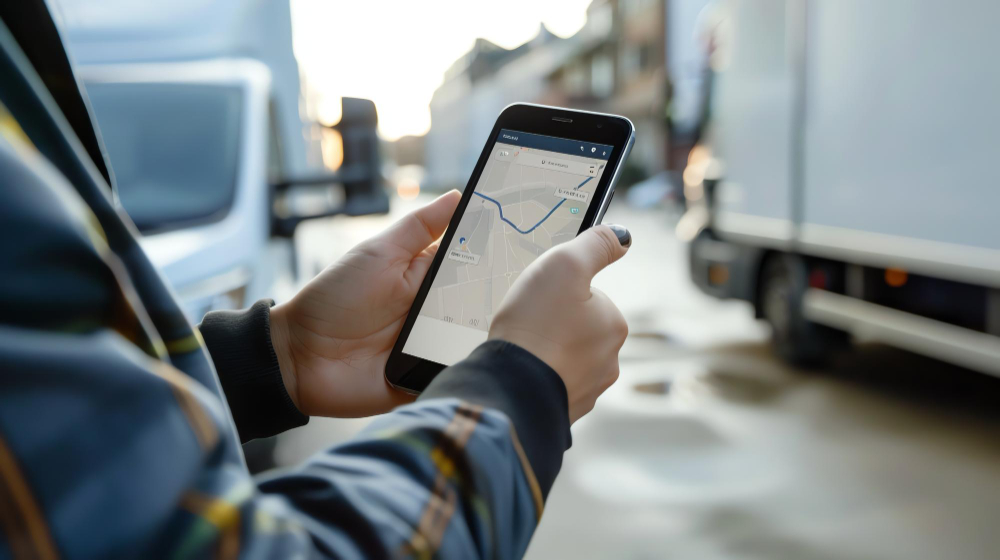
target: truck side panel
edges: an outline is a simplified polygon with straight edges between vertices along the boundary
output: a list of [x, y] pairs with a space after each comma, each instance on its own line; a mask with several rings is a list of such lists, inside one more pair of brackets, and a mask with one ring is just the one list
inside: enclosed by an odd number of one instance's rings
[[[806, 44], [805, 143], [802, 249], [812, 253], [833, 247], [848, 251], [856, 247], [868, 253], [860, 259], [872, 265], [903, 266], [929, 274], [982, 284], [1000, 282], [1000, 223], [994, 217], [1000, 205], [1000, 180], [997, 173], [1000, 132], [1000, 70], [995, 55], [1000, 47], [995, 23], [1000, 20], [1000, 4], [992, 0], [945, 2], [934, 0], [816, 0], [808, 3]], [[850, 260], [848, 254], [830, 255]]]
[[735, 0], [727, 5], [726, 13], [715, 26], [718, 48], [713, 64], [717, 73], [713, 96], [713, 148], [725, 164], [724, 178], [716, 190], [714, 204], [714, 226], [720, 236], [739, 235], [768, 238], [781, 242], [787, 241], [792, 234], [791, 169], [795, 81], [788, 25], [794, 25], [786, 0]]

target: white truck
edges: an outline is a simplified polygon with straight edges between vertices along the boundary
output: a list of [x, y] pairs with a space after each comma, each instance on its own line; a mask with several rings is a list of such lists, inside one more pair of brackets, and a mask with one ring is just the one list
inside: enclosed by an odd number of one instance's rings
[[690, 242], [691, 275], [695, 283], [712, 296], [745, 299], [773, 326], [775, 348], [784, 358], [799, 364], [818, 364], [847, 337], [879, 341], [1000, 376], [1000, 159], [1000, 70], [996, 58], [1000, 4], [992, 0], [883, 0], [731, 0], [713, 3], [703, 16], [704, 37], [711, 50], [712, 74], [706, 124], [700, 145], [692, 151], [683, 177], [689, 210], [677, 225], [678, 236]]
[[[301, 220], [340, 213], [357, 214], [388, 211], [388, 200], [382, 188], [374, 105], [368, 100], [345, 99], [341, 123], [335, 127], [343, 138], [343, 164], [335, 174], [321, 166], [318, 125], [304, 115], [298, 67], [292, 49], [289, 0], [214, 0], [149, 4], [118, 1], [97, 4], [83, 0], [57, 0], [54, 7], [104, 141], [117, 186], [116, 195], [143, 235], [141, 245], [177, 293], [190, 319], [196, 323], [210, 309], [243, 307], [262, 297], [280, 297], [278, 282], [283, 278], [287, 292], [294, 287], [294, 246], [288, 240]], [[320, 202], [303, 211], [299, 202], [310, 198], [295, 189], [315, 186]]]

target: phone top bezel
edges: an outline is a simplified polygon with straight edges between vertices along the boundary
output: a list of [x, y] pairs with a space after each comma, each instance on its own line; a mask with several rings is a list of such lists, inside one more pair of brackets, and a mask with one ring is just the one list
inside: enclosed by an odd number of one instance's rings
[[[594, 193], [594, 203], [590, 204], [577, 234], [593, 226], [607, 203], [624, 158], [628, 153], [634, 138], [634, 127], [628, 119], [620, 116], [521, 103], [508, 106], [502, 111], [485, 143], [475, 168], [463, 192], [463, 196], [441, 241], [441, 248], [450, 246], [453, 235], [473, 195], [474, 190], [493, 150], [501, 129], [556, 137], [590, 143], [604, 144], [613, 147], [607, 165]], [[402, 349], [446, 253], [443, 249], [438, 251], [420, 287], [388, 359], [385, 370], [385, 378], [394, 388], [418, 395], [446, 365], [403, 353]]]

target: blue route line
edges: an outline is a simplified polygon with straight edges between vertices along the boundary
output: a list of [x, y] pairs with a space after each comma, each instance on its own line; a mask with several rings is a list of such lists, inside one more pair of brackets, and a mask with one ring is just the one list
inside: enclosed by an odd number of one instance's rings
[[[528, 230], [522, 230], [511, 221], [504, 217], [501, 204], [497, 200], [475, 191], [474, 194], [496, 204], [500, 213], [500, 219], [522, 234], [526, 234], [530, 233], [540, 226], [567, 200], [565, 199], [560, 200], [538, 223], [537, 223]], [[588, 177], [573, 190], [577, 190], [592, 179], [592, 177]]]

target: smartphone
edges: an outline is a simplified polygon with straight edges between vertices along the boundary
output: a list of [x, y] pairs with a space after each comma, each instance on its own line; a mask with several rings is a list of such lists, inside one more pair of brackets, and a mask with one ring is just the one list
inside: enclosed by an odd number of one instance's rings
[[634, 126], [626, 117], [527, 104], [513, 104], [503, 110], [493, 128], [387, 362], [385, 377], [395, 388], [419, 394], [442, 369], [467, 357], [478, 345], [487, 340], [488, 328], [507, 291], [523, 270], [545, 251], [600, 222], [611, 200], [619, 173], [634, 143]]

